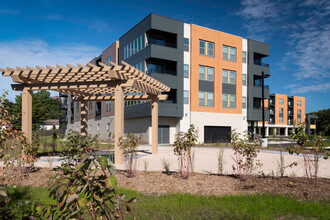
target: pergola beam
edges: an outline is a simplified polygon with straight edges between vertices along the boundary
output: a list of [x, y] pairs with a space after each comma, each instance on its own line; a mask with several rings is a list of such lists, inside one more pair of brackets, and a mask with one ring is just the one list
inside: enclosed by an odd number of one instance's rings
[[[96, 102], [105, 101], [113, 101], [115, 100], [115, 96], [82, 96], [78, 97], [74, 97], [73, 100], [74, 101], [98, 101]], [[131, 101], [148, 100], [152, 100], [154, 96], [155, 95], [127, 95], [123, 97], [125, 101]], [[167, 100], [168, 95], [164, 94], [157, 96], [158, 100]]]

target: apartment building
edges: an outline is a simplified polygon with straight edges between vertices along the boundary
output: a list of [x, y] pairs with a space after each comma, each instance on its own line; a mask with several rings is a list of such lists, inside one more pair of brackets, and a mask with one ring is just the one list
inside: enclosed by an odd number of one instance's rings
[[[265, 136], [276, 136], [278, 135], [283, 136], [287, 136], [291, 133], [293, 128], [295, 124], [305, 123], [305, 98], [296, 96], [289, 96], [281, 94], [269, 94], [269, 99], [265, 100], [265, 108], [267, 108], [269, 112], [269, 120], [265, 124]], [[257, 133], [261, 134], [261, 121], [258, 124], [258, 131]]]
[[[91, 62], [97, 65], [100, 62], [108, 64], [124, 61], [170, 87], [171, 91], [167, 93], [168, 99], [159, 103], [159, 143], [173, 143], [179, 132], [186, 132], [192, 123], [198, 128], [198, 142], [205, 143], [230, 142], [229, 132], [234, 129], [239, 132], [254, 131], [262, 119], [261, 111], [262, 103], [262, 72], [267, 78], [269, 74], [269, 65], [262, 62], [269, 55], [271, 47], [267, 44], [193, 24], [154, 14], [150, 14], [121, 37]], [[139, 102], [125, 102], [125, 133], [134, 133], [141, 136], [143, 142], [151, 143], [151, 103], [147, 101]], [[98, 134], [104, 139], [108, 137], [109, 132], [113, 133], [114, 127], [113, 102], [89, 102], [89, 134]], [[79, 103], [70, 103], [70, 97], [66, 98], [66, 115], [63, 122], [67, 124], [67, 129], [80, 130], [79, 116], [80, 112]], [[264, 97], [269, 100], [269, 87], [265, 85]], [[269, 119], [268, 110], [265, 119]]]

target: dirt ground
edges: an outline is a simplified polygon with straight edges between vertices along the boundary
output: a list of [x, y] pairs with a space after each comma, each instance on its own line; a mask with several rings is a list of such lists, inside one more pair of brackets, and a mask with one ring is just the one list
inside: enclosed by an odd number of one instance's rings
[[[251, 176], [247, 181], [243, 182], [234, 176], [224, 175], [224, 176], [208, 174], [193, 174], [187, 179], [182, 179], [178, 173], [167, 174], [160, 172], [149, 172], [137, 171], [135, 177], [128, 178], [124, 171], [119, 171], [116, 175], [119, 187], [123, 187], [136, 190], [142, 193], [156, 195], [172, 193], [185, 193], [199, 195], [215, 196], [230, 195], [240, 195], [263, 194], [282, 195], [292, 197], [301, 200], [330, 200], [330, 179], [319, 178], [317, 185], [313, 185], [309, 184], [307, 179], [302, 177], [263, 177]], [[40, 170], [28, 174], [26, 178], [16, 182], [17, 185], [32, 186], [47, 186], [49, 178], [56, 173], [48, 168], [41, 168]]]

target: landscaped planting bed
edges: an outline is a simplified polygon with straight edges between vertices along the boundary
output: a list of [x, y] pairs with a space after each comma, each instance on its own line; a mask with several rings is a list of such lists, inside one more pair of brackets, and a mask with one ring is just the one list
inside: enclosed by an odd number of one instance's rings
[[[309, 184], [307, 178], [293, 177], [259, 177], [253, 176], [244, 181], [240, 181], [236, 176], [204, 174], [194, 173], [187, 179], [182, 179], [178, 173], [174, 172], [167, 174], [160, 172], [148, 172], [138, 171], [134, 177], [128, 178], [125, 171], [119, 171], [116, 175], [119, 187], [136, 190], [144, 194], [155, 195], [159, 195], [173, 193], [184, 193], [198, 195], [214, 196], [235, 195], [269, 194], [274, 195], [280, 195], [287, 196], [301, 200], [314, 200], [318, 201], [330, 199], [330, 179], [319, 178], [316, 185]], [[47, 187], [48, 181], [56, 172], [46, 168], [41, 169], [28, 175], [26, 179], [21, 180], [16, 184], [26, 186], [40, 186]]]

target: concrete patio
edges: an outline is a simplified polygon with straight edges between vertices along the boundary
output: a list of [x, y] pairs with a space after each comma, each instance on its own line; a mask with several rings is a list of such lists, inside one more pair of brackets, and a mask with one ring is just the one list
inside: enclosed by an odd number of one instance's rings
[[[178, 171], [178, 158], [174, 155], [172, 146], [166, 145], [160, 145], [159, 148], [158, 154], [152, 154], [152, 149], [151, 145], [143, 145], [138, 148], [137, 169], [143, 171], [145, 166], [144, 165], [146, 160], [148, 164], [147, 169], [149, 171], [160, 171], [164, 170], [163, 167], [162, 160], [166, 160], [169, 162], [171, 171]], [[191, 150], [195, 153], [194, 166], [195, 172], [204, 173], [218, 173], [218, 156], [220, 148], [212, 147], [196, 147]], [[262, 168], [253, 173], [261, 175], [257, 171], [263, 171], [267, 175], [277, 175], [278, 167], [278, 162], [280, 159], [280, 151], [261, 150], [258, 156], [258, 158], [263, 165]], [[295, 162], [299, 164], [291, 168], [289, 166], [285, 171], [285, 176], [294, 176], [303, 177], [305, 173], [303, 165], [303, 155], [291, 155], [286, 152], [283, 152], [285, 166]], [[234, 165], [234, 151], [230, 148], [224, 148], [224, 158], [225, 162], [224, 167], [224, 174], [232, 174], [233, 172], [232, 166]], [[35, 165], [41, 167], [59, 166], [61, 163], [61, 157], [41, 157]], [[319, 177], [330, 178], [330, 160], [319, 159]], [[112, 151], [101, 151], [96, 153], [107, 157]], [[116, 169], [127, 169], [125, 164], [116, 165]]]

